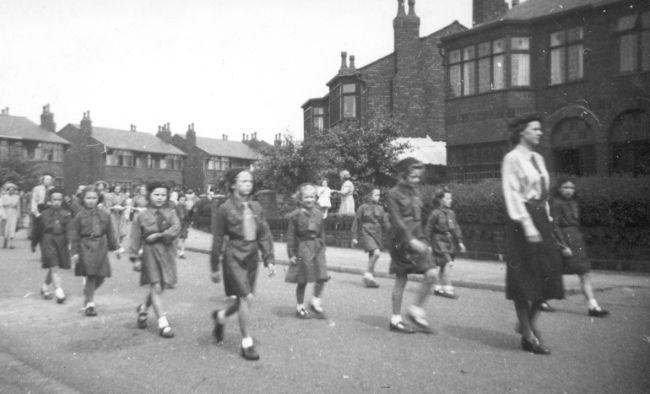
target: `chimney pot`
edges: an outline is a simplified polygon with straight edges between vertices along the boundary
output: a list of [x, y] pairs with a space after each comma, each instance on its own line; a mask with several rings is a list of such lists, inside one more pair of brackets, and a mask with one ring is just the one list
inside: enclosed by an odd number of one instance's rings
[[350, 61], [349, 68], [353, 70], [355, 70], [356, 69], [355, 64], [355, 57], [354, 55], [350, 55]]
[[340, 69], [343, 70], [347, 69], [347, 52], [343, 51], [341, 53], [341, 65]]
[[408, 0], [409, 10], [408, 15], [411, 16], [416, 16], [415, 11], [415, 0]]

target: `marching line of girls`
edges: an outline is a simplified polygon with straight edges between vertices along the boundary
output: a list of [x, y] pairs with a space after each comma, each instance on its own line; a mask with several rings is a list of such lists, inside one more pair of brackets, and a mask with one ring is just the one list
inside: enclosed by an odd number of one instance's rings
[[[457, 298], [451, 283], [449, 270], [456, 253], [465, 251], [461, 232], [452, 209], [452, 193], [443, 187], [434, 194], [434, 209], [423, 226], [422, 203], [418, 188], [423, 169], [422, 163], [410, 157], [397, 163], [398, 183], [387, 194], [387, 212], [379, 205], [380, 190], [374, 189], [357, 212], [352, 229], [353, 244], [361, 243], [369, 258], [363, 282], [368, 288], [378, 287], [374, 279], [374, 268], [383, 246], [383, 232], [389, 231], [391, 262], [389, 272], [396, 276], [391, 296], [392, 310], [388, 326], [391, 331], [409, 334], [419, 331], [433, 333], [423, 307], [436, 281], [436, 265], [439, 270], [434, 294], [449, 298]], [[213, 311], [213, 334], [218, 344], [223, 343], [227, 318], [237, 313], [241, 338], [240, 354], [247, 360], [256, 360], [260, 357], [250, 333], [251, 307], [255, 291], [260, 255], [271, 276], [275, 274], [272, 236], [260, 204], [252, 199], [253, 175], [248, 169], [230, 169], [225, 177], [231, 193], [228, 199], [213, 212], [212, 223], [213, 242], [210, 262], [212, 282], [221, 282], [220, 267], [223, 272], [224, 291], [230, 302], [227, 307]], [[85, 316], [97, 316], [93, 294], [111, 274], [108, 252], [113, 250], [118, 258], [124, 251], [119, 244], [117, 231], [107, 211], [97, 207], [100, 194], [93, 185], [80, 193], [82, 209], [73, 217], [61, 207], [64, 194], [55, 188], [48, 193], [49, 207], [43, 211], [35, 242], [41, 245], [42, 267], [47, 270], [41, 291], [44, 298], [52, 298], [51, 285], [58, 303], [63, 303], [66, 298], [57, 269], [68, 269], [75, 262], [75, 275], [86, 277], [84, 308]], [[162, 293], [176, 284], [177, 239], [183, 228], [177, 209], [168, 203], [169, 187], [155, 181], [147, 186], [146, 197], [148, 204], [134, 217], [131, 228], [129, 253], [135, 270], [140, 272], [140, 285], [148, 287], [144, 302], [136, 308], [138, 328], [147, 328], [148, 309], [152, 307], [158, 319], [158, 334], [165, 339], [174, 336], [162, 302]], [[329, 278], [325, 255], [324, 214], [317, 203], [318, 189], [314, 184], [301, 184], [296, 194], [299, 207], [288, 215], [287, 248], [290, 264], [284, 281], [296, 285], [296, 316], [300, 319], [327, 318], [322, 303], [323, 290]], [[544, 229], [545, 238], [553, 230], [569, 267], [564, 272], [579, 274], [591, 316], [605, 316], [608, 312], [600, 307], [594, 298], [584, 254], [584, 243], [577, 228], [577, 206], [573, 200], [575, 184], [572, 180], [564, 180], [558, 186], [560, 200], [553, 204], [554, 228]], [[521, 333], [523, 350], [544, 354], [550, 353], [538, 340], [538, 333], [528, 297], [537, 312], [541, 297], [516, 293], [530, 290], [516, 280], [511, 271], [520, 267], [509, 264], [506, 296], [514, 299], [520, 321], [516, 330]], [[413, 304], [406, 309], [407, 324], [402, 318], [402, 300], [408, 274], [421, 273], [423, 278]], [[309, 307], [304, 306], [307, 283], [315, 283]], [[558, 292], [543, 290], [544, 298], [561, 298], [561, 281]], [[549, 182], [541, 175], [541, 182]]]

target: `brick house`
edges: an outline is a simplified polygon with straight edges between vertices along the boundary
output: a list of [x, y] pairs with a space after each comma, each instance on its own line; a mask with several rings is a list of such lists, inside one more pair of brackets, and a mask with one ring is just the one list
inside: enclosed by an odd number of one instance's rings
[[638, 0], [542, 0], [514, 1], [510, 9], [503, 0], [473, 0], [474, 26], [470, 29], [441, 37], [441, 48], [446, 56], [447, 96], [445, 108], [449, 174], [452, 179], [468, 181], [499, 176], [501, 159], [508, 150], [506, 120], [522, 113], [537, 111], [545, 116], [545, 134], [540, 151], [545, 156], [550, 172], [580, 175], [622, 173], [635, 174], [650, 174], [650, 2]]
[[233, 141], [228, 140], [228, 136], [224, 133], [220, 139], [197, 136], [194, 128], [194, 124], [190, 124], [184, 136], [178, 134], [172, 135], [168, 125], [156, 134], [161, 139], [168, 142], [187, 154], [186, 163], [183, 173], [184, 185], [200, 192], [206, 192], [211, 189], [219, 190], [225, 172], [232, 167], [250, 167], [260, 159], [261, 155], [243, 142]]
[[66, 192], [73, 192], [78, 184], [88, 184], [101, 179], [111, 184], [120, 184], [125, 189], [132, 190], [136, 187], [149, 181], [156, 180], [174, 184], [182, 184], [185, 153], [168, 143], [149, 133], [137, 131], [135, 126], [131, 125], [130, 130], [123, 130], [93, 126], [88, 110], [79, 124], [67, 124], [58, 134], [72, 144], [65, 154]]
[[31, 161], [35, 164], [37, 172], [41, 173], [48, 172], [53, 174], [55, 185], [62, 186], [64, 177], [64, 153], [70, 144], [64, 139], [58, 136], [55, 131], [56, 127], [54, 120], [54, 114], [50, 112], [49, 104], [43, 107], [40, 126], [25, 117], [19, 116], [13, 116], [9, 114], [9, 108], [2, 109], [0, 116], [0, 159], [16, 155]]
[[394, 48], [393, 52], [360, 68], [356, 68], [354, 56], [347, 57], [346, 51], [341, 54], [341, 65], [337, 74], [327, 83], [328, 92], [324, 97], [308, 99], [302, 106], [304, 117], [304, 137], [307, 141], [312, 133], [326, 130], [344, 120], [355, 119], [364, 122], [383, 116], [398, 116], [405, 122], [408, 132], [407, 137], [423, 138], [427, 136], [434, 140], [444, 140], [445, 75], [442, 57], [438, 47], [441, 37], [466, 30], [466, 28], [456, 21], [424, 38], [419, 35], [420, 20], [416, 13], [414, 0], [408, 0], [408, 13], [402, 0], [397, 0], [397, 14], [393, 21], [394, 39]]

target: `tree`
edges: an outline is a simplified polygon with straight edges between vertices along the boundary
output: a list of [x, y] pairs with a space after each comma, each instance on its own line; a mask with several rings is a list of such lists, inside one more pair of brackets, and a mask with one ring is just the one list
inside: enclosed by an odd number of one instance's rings
[[10, 181], [17, 184], [22, 190], [27, 190], [38, 183], [38, 178], [37, 169], [35, 163], [26, 159], [20, 155], [16, 154], [11, 155], [0, 158], [0, 186], [6, 182]]

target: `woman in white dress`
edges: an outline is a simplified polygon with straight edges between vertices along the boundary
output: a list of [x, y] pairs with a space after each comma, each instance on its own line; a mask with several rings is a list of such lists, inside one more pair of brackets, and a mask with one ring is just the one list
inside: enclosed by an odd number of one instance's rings
[[17, 186], [9, 181], [2, 187], [5, 191], [0, 198], [0, 204], [3, 212], [1, 216], [4, 218], [4, 238], [3, 247], [6, 248], [14, 249], [13, 242], [19, 217], [20, 217], [20, 197], [17, 191]]
[[342, 183], [341, 190], [336, 192], [341, 195], [341, 202], [339, 208], [339, 215], [356, 215], [355, 206], [353, 195], [354, 193], [354, 185], [350, 179], [351, 177], [349, 171], [344, 170], [340, 172], [340, 176]]

